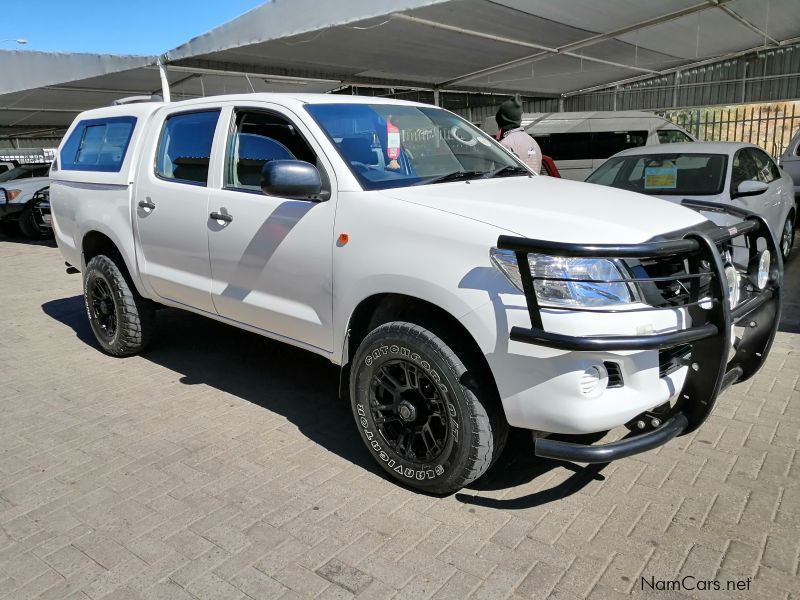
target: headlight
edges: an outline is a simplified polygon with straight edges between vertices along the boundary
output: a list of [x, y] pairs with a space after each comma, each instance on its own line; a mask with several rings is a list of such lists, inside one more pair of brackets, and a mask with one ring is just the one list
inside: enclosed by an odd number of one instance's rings
[[[568, 306], [595, 307], [631, 303], [635, 299], [628, 284], [624, 282], [603, 283], [603, 281], [616, 280], [626, 278], [613, 261], [604, 259], [565, 257], [556, 257], [542, 254], [530, 253], [528, 257], [531, 273], [535, 277], [547, 278], [534, 280], [534, 287], [538, 299], [541, 303]], [[519, 290], [523, 291], [522, 281], [514, 252], [492, 248], [490, 252], [491, 260]], [[562, 279], [579, 280], [581, 281], [562, 281]]]

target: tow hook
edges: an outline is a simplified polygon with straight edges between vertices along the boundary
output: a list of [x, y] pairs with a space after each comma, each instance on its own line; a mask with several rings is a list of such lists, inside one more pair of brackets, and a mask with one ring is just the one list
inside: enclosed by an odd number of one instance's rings
[[640, 432], [651, 431], [659, 428], [663, 423], [668, 415], [670, 407], [669, 402], [639, 415], [627, 423], [626, 426], [630, 431]]

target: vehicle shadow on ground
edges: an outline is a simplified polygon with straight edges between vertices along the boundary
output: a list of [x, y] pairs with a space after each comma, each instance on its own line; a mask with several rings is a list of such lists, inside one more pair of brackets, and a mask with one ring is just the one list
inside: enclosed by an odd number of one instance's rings
[[[204, 384], [284, 416], [312, 441], [370, 472], [385, 476], [363, 445], [348, 405], [338, 397], [339, 369], [324, 358], [279, 342], [185, 311], [167, 308], [158, 311], [156, 335], [150, 349], [140, 357], [180, 374], [180, 382], [188, 386]], [[87, 320], [82, 295], [46, 302], [42, 307], [45, 314], [73, 329], [79, 339], [100, 351]]]
[[[563, 468], [573, 472], [571, 476], [552, 487], [517, 498], [499, 499], [460, 492], [456, 494], [456, 498], [463, 503], [492, 508], [508, 510], [531, 508], [563, 499], [581, 490], [594, 480], [602, 481], [606, 478], [601, 473], [609, 463], [581, 466], [574, 463], [537, 457], [534, 453], [534, 443], [530, 430], [512, 429], [505, 449], [499, 460], [487, 474], [468, 487], [472, 492], [493, 491], [507, 489], [526, 484], [552, 471]], [[551, 439], [561, 439], [576, 443], [591, 444], [603, 438], [606, 432], [582, 436], [550, 436]]]
[[[204, 384], [230, 394], [284, 416], [312, 441], [358, 466], [396, 484], [373, 460], [363, 445], [347, 403], [338, 397], [339, 369], [323, 357], [184, 311], [166, 308], [158, 311], [157, 332], [150, 350], [142, 354], [142, 358], [181, 374], [180, 381], [186, 385]], [[534, 457], [531, 432], [513, 428], [505, 451], [491, 472], [470, 487], [474, 491], [503, 489], [527, 483], [553, 469], [564, 467], [575, 471], [574, 475], [555, 488], [516, 500], [496, 500], [460, 494], [456, 497], [465, 502], [500, 508], [519, 508], [558, 500], [580, 490], [592, 480], [602, 478], [596, 465], [583, 469], [573, 464]], [[72, 329], [79, 340], [100, 351], [87, 320], [82, 295], [50, 301], [41, 306], [45, 314]]]
[[0, 243], [8, 243], [21, 245], [42, 246], [53, 248], [57, 247], [54, 237], [49, 237], [42, 239], [34, 240], [23, 236], [22, 234], [0, 229]]

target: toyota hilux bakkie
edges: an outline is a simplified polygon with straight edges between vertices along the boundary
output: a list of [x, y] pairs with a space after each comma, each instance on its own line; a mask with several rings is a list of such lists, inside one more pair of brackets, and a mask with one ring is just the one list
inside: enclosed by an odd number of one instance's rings
[[[652, 449], [701, 426], [725, 387], [752, 377], [766, 359], [780, 315], [782, 263], [772, 235], [763, 218], [739, 211], [737, 224], [721, 228], [689, 208], [620, 190], [538, 176], [492, 138], [454, 114], [432, 106], [392, 100], [331, 95], [253, 94], [164, 103], [126, 104], [84, 112], [70, 127], [51, 172], [51, 199], [55, 236], [67, 263], [82, 272], [86, 311], [99, 345], [110, 354], [123, 357], [144, 350], [154, 334], [158, 305], [184, 309], [321, 354], [342, 368], [341, 394], [349, 400], [358, 432], [377, 463], [397, 480], [428, 492], [451, 493], [480, 477], [500, 455], [510, 426], [533, 430], [537, 456], [581, 462], [606, 462]], [[602, 444], [579, 444], [569, 435], [601, 432], [628, 425], [624, 438]]]

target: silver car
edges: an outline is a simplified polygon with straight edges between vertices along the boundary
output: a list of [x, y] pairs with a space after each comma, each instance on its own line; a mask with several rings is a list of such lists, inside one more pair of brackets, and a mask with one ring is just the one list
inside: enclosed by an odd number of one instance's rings
[[[793, 179], [778, 167], [774, 160], [762, 149], [756, 145], [734, 142], [693, 142], [636, 148], [623, 151], [610, 158], [593, 172], [585, 181], [655, 196], [677, 203], [689, 200], [710, 202], [735, 206], [763, 216], [768, 222], [780, 245], [784, 260], [788, 260], [794, 241], [796, 212]], [[727, 225], [727, 215], [710, 213], [706, 216], [721, 225]]]
[[794, 191], [796, 199], [800, 198], [800, 129], [794, 135], [786, 149], [779, 158], [779, 164], [784, 171], [793, 179], [794, 185]]

